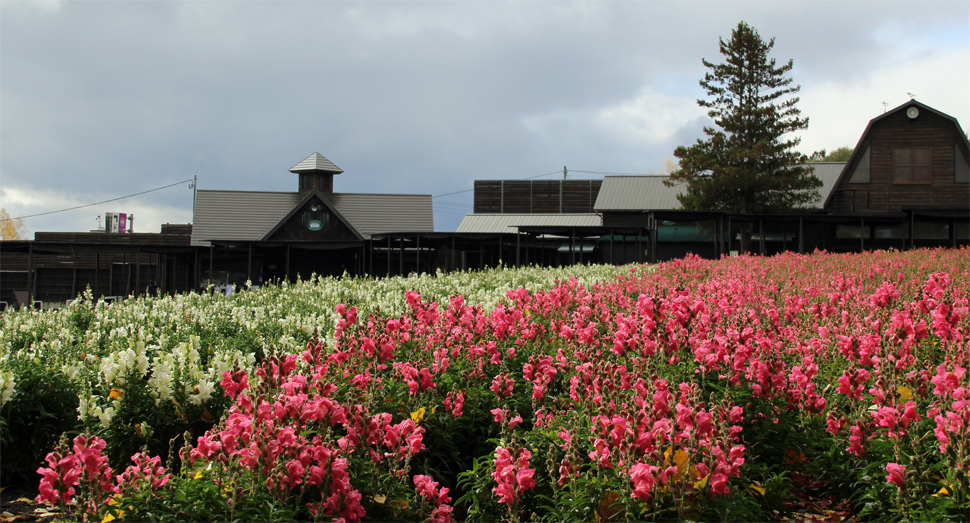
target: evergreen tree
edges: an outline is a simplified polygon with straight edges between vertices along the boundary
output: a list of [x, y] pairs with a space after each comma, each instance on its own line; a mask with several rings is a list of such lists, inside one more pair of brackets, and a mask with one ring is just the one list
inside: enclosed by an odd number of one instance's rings
[[720, 51], [726, 63], [716, 64], [701, 60], [709, 70], [700, 84], [711, 99], [697, 102], [707, 109], [717, 128], [704, 127], [706, 138], [689, 147], [679, 146], [673, 154], [680, 160], [679, 169], [673, 172], [666, 183], [671, 186], [686, 182], [686, 191], [678, 197], [683, 209], [743, 213], [770, 213], [785, 212], [805, 205], [820, 197], [817, 190], [823, 184], [805, 164], [809, 158], [795, 150], [801, 139], [788, 134], [808, 128], [808, 118], [802, 118], [796, 105], [800, 98], [789, 96], [799, 92], [800, 86], [792, 86], [792, 79], [785, 75], [794, 67], [792, 59], [779, 68], [769, 54], [776, 40], [763, 41], [755, 29], [740, 21], [729, 41], [720, 40]]

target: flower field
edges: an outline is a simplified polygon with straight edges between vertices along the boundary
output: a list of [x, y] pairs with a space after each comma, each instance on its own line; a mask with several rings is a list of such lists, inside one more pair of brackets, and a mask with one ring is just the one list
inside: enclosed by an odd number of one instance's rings
[[965, 249], [730, 258], [712, 262], [693, 257], [655, 266], [534, 268], [380, 280], [322, 279], [268, 287], [228, 297], [192, 294], [91, 307], [80, 302], [58, 311], [17, 311], [0, 315], [3, 482], [39, 481], [39, 500], [57, 507], [66, 517], [89, 520], [324, 520], [775, 521], [785, 519], [967, 521], [970, 504], [970, 388], [969, 251]]

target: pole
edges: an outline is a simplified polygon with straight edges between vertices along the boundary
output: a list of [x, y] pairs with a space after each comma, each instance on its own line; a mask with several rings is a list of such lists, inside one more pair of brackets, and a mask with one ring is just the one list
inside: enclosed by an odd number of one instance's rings
[[798, 232], [799, 238], [799, 245], [798, 250], [799, 254], [804, 254], [804, 242], [803, 221], [803, 217], [799, 216], [799, 228]]
[[520, 267], [520, 251], [521, 237], [521, 233], [517, 231], [516, 236], [516, 249], [515, 264], [517, 268]]
[[29, 243], [28, 254], [28, 270], [27, 307], [32, 308], [33, 300], [35, 296], [34, 290], [34, 283], [36, 279], [34, 272], [33, 240]]
[[759, 243], [760, 255], [763, 256], [765, 255], [765, 242], [763, 222], [763, 218], [759, 218]]

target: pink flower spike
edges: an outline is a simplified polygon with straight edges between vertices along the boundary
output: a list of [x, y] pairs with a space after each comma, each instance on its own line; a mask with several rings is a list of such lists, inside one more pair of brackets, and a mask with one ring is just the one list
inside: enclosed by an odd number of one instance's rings
[[905, 487], [905, 469], [903, 466], [896, 463], [887, 463], [886, 469], [889, 473], [886, 477], [887, 482], [894, 484], [901, 489]]

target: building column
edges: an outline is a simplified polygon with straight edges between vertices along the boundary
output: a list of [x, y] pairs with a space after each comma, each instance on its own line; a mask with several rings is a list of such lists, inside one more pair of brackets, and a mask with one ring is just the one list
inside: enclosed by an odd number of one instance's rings
[[798, 242], [799, 242], [798, 250], [799, 254], [804, 254], [804, 240], [803, 221], [803, 217], [799, 215], [799, 225], [798, 234], [799, 238]]

